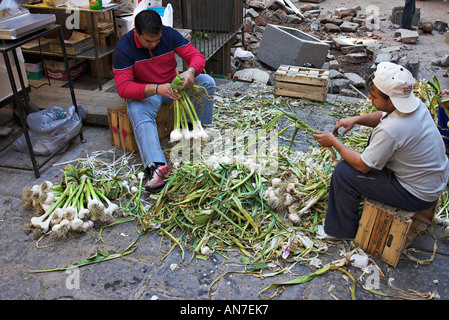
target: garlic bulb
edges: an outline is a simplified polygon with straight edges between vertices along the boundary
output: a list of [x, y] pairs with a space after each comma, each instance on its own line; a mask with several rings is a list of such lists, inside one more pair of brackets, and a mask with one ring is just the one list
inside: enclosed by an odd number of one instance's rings
[[271, 184], [274, 188], [278, 188], [280, 186], [281, 182], [282, 182], [280, 178], [274, 178], [273, 180], [272, 178]]
[[296, 213], [292, 213], [288, 215], [288, 218], [294, 225], [299, 224], [300, 220], [300, 218], [298, 214]]
[[201, 247], [201, 254], [204, 255], [209, 255], [211, 254], [211, 250], [208, 246], [205, 246]]
[[447, 227], [448, 225], [449, 227], [449, 218], [446, 218], [442, 219], [442, 222], [443, 226]]
[[292, 193], [296, 192], [294, 183], [288, 183], [286, 187], [286, 192], [291, 193]]
[[286, 192], [284, 202], [284, 206], [288, 207], [289, 206], [293, 204], [294, 200], [293, 196], [291, 194], [287, 193]]

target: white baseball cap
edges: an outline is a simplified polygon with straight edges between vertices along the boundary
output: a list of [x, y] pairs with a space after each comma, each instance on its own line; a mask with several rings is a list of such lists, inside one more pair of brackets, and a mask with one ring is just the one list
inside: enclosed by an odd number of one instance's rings
[[402, 66], [389, 62], [382, 62], [378, 64], [376, 72], [375, 71], [373, 82], [380, 91], [389, 96], [393, 104], [398, 111], [402, 113], [410, 113], [416, 110], [419, 105], [419, 100], [413, 93], [414, 78], [410, 71]]

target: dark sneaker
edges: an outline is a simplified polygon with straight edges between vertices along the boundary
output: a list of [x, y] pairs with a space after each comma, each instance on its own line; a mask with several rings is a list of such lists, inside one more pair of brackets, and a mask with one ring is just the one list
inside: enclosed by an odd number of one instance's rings
[[150, 164], [149, 164], [145, 171], [147, 175], [148, 179], [147, 183], [145, 185], [145, 190], [151, 192], [159, 191], [159, 190], [163, 188], [166, 182], [165, 179], [166, 177], [171, 171], [170, 167], [165, 164], [161, 165], [157, 165], [153, 163], [152, 163]]

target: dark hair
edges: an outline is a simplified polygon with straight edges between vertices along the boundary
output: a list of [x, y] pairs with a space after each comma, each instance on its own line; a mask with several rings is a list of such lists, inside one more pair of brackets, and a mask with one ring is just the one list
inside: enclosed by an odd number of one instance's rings
[[147, 9], [149, 10], [144, 10], [137, 14], [135, 18], [134, 25], [135, 23], [135, 28], [138, 34], [141, 35], [143, 31], [151, 35], [158, 35], [162, 28], [162, 20], [159, 14], [155, 10]]
[[[369, 92], [373, 91], [373, 87], [374, 83], [373, 82], [375, 75], [375, 74], [373, 71], [367, 78], [365, 82], [365, 87]], [[390, 99], [389, 98], [389, 96], [381, 91], [379, 88], [378, 90], [380, 93], [382, 98], [383, 98], [386, 100]]]

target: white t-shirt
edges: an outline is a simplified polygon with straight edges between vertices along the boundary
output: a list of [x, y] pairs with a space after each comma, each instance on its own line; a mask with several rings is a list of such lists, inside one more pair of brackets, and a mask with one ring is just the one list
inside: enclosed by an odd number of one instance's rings
[[393, 171], [400, 184], [413, 195], [425, 201], [431, 202], [436, 201], [445, 189], [449, 176], [448, 158], [445, 153], [446, 149], [436, 125], [427, 108], [421, 100], [417, 110], [409, 114], [402, 114], [396, 110], [386, 117], [385, 112], [380, 122], [374, 129], [371, 136], [369, 145], [362, 154], [361, 159], [370, 167], [381, 170], [385, 167]]

